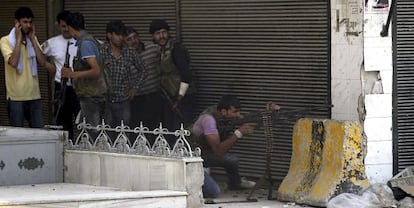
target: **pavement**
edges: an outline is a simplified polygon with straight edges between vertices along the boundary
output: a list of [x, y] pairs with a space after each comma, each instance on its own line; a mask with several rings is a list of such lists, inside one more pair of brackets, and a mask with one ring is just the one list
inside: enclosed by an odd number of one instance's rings
[[264, 208], [311, 208], [311, 206], [297, 204], [293, 202], [284, 202], [278, 201], [272, 197], [269, 201], [268, 196], [268, 190], [262, 189], [255, 190], [250, 198], [251, 200], [247, 200], [247, 198], [251, 192], [250, 190], [236, 191], [231, 191], [225, 190], [218, 198], [212, 199], [205, 199], [204, 208]]

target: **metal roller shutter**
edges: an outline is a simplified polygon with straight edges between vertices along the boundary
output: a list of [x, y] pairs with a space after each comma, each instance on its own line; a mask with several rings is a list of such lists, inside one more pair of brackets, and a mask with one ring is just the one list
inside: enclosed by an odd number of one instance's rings
[[[47, 1], [27, 0], [3, 0], [0, 9], [0, 36], [8, 35], [11, 29], [14, 25], [14, 13], [17, 8], [22, 6], [26, 6], [32, 9], [35, 17], [34, 20], [36, 32], [37, 37], [40, 43], [41, 43], [47, 39], [48, 30], [47, 29]], [[49, 101], [50, 99], [50, 88], [49, 75], [47, 70], [43, 68], [39, 68], [39, 79], [41, 95], [43, 103], [43, 116], [44, 124], [47, 124], [50, 117], [51, 106]], [[6, 102], [6, 92], [4, 72], [4, 60], [2, 55], [0, 61], [0, 106], [0, 125], [8, 125], [7, 109]]]
[[[229, 93], [237, 95], [242, 101], [242, 112], [248, 112], [253, 110], [264, 109], [265, 103], [270, 100], [280, 104], [283, 108], [292, 109], [316, 105], [330, 104], [330, 8], [329, 1], [321, 0], [317, 1], [267, 0], [180, 0], [181, 28], [182, 41], [189, 50], [192, 60], [192, 66], [197, 80], [196, 111], [200, 112], [209, 105], [215, 104], [222, 95]], [[266, 141], [262, 130], [257, 133], [243, 139], [233, 148], [233, 152], [239, 153], [241, 161], [240, 167], [241, 175], [259, 177], [264, 174]], [[273, 160], [271, 166], [273, 179], [282, 180], [287, 173], [290, 164], [292, 127], [294, 120], [274, 123], [273, 154]], [[312, 117], [330, 118], [330, 108], [311, 113]], [[215, 173], [222, 173], [219, 169]]]
[[[221, 95], [232, 92], [241, 98], [244, 112], [263, 108], [267, 101], [271, 100], [288, 109], [292, 109], [316, 105], [330, 104], [330, 11], [329, 1], [282, 1], [228, 0], [224, 1], [214, 0], [148, 1], [142, 0], [133, 1], [87, 0], [65, 0], [65, 9], [82, 12], [85, 16], [88, 31], [101, 39], [105, 38], [105, 24], [111, 19], [121, 19], [127, 24], [137, 28], [144, 40], [149, 40], [148, 27], [151, 20], [155, 18], [163, 18], [169, 22], [173, 35], [180, 34], [180, 39], [189, 50], [198, 90], [195, 105], [195, 114], [201, 112], [204, 108], [217, 102]], [[265, 165], [264, 158], [266, 143], [260, 132], [242, 140], [233, 151], [241, 154], [241, 171], [243, 175], [259, 177], [263, 174]], [[291, 137], [293, 120], [274, 124], [274, 149], [272, 167], [274, 179], [282, 179], [286, 174], [289, 167], [291, 151]], [[310, 114], [315, 117], [330, 118], [330, 108]]]
[[414, 69], [414, 15], [414, 1], [410, 0], [397, 0], [395, 7], [393, 27], [393, 53], [394, 73], [393, 84], [394, 82], [393, 93], [393, 120], [394, 168], [394, 175], [408, 166], [414, 166], [414, 125]]
[[81, 12], [84, 16], [87, 31], [92, 34], [97, 38], [104, 40], [106, 35], [105, 30], [107, 23], [112, 20], [122, 20], [126, 25], [134, 27], [140, 34], [140, 37], [144, 40], [150, 40], [151, 38], [149, 34], [149, 25], [152, 19], [159, 18], [165, 19], [170, 25], [172, 33], [175, 34], [176, 16], [176, 5], [175, 0], [124, 0], [120, 1], [106, 0], [65, 0], [64, 7], [67, 10]]

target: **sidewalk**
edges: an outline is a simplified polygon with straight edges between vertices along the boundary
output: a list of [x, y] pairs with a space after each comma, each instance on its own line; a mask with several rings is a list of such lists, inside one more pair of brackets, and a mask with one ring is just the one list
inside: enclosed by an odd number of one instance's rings
[[[282, 202], [275, 200], [277, 199], [268, 200], [268, 191], [264, 189], [259, 189], [255, 191], [254, 190], [252, 198], [257, 200], [257, 202], [248, 202], [246, 197], [250, 194], [250, 190], [238, 191], [226, 191], [220, 195], [220, 197], [213, 200], [209, 199], [205, 199], [205, 203], [204, 208], [238, 208], [242, 207], [249, 208], [309, 208], [312, 206], [303, 205], [299, 205], [292, 202]], [[273, 196], [275, 193], [275, 189], [274, 191]]]

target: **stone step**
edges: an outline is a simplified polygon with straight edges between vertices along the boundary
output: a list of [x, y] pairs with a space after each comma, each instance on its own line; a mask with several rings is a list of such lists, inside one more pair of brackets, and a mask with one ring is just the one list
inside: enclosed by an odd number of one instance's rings
[[186, 198], [187, 194], [186, 192], [166, 190], [142, 191], [126, 191], [116, 188], [78, 184], [62, 183], [53, 183], [51, 184], [17, 185], [15, 186], [0, 186], [0, 207], [11, 207], [27, 208], [40, 207], [44, 208], [51, 207], [100, 207], [123, 208], [127, 207], [166, 208], [174, 207], [175, 208], [187, 208]]

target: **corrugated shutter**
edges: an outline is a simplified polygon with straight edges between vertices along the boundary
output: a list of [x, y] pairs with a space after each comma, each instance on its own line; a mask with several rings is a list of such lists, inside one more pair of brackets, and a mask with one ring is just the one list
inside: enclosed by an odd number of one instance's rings
[[394, 174], [399, 172], [408, 166], [414, 166], [414, 106], [414, 52], [414, 1], [410, 0], [399, 0], [394, 3], [396, 3], [396, 9], [394, 14], [393, 31], [393, 52], [394, 66], [393, 109], [393, 113], [394, 167]]
[[[330, 12], [329, 1], [285, 1], [269, 0], [265, 1], [245, 0], [228, 0], [224, 1], [214, 0], [191, 0], [173, 1], [161, 1], [139, 0], [135, 1], [85, 0], [65, 0], [65, 9], [82, 12], [85, 16], [88, 31], [101, 39], [105, 39], [105, 24], [111, 19], [121, 19], [127, 24], [137, 28], [143, 38], [149, 40], [148, 27], [151, 20], [155, 18], [166, 19], [172, 29], [173, 37], [176, 33], [176, 25], [181, 24], [181, 41], [189, 50], [198, 90], [195, 105], [195, 114], [201, 112], [204, 108], [217, 102], [221, 95], [232, 92], [241, 98], [244, 112], [263, 108], [267, 101], [271, 100], [288, 109], [292, 109], [316, 105], [330, 104]], [[266, 143], [261, 132], [241, 141], [233, 150], [241, 154], [241, 173], [247, 176], [261, 176], [264, 172]], [[275, 179], [282, 179], [286, 174], [289, 167], [291, 151], [291, 137], [293, 121], [286, 121], [274, 125], [272, 173]], [[330, 118], [330, 110], [326, 109], [310, 114], [315, 117]], [[181, 18], [176, 20], [176, 14]]]
[[[204, 108], [217, 102], [221, 95], [229, 93], [236, 94], [242, 101], [242, 112], [263, 109], [267, 101], [273, 101], [288, 109], [292, 109], [315, 105], [330, 104], [330, 12], [329, 1], [321, 0], [313, 1], [283, 0], [180, 0], [181, 28], [182, 41], [189, 50], [192, 60], [192, 65], [197, 81], [198, 91], [196, 97], [196, 111], [201, 112]], [[240, 170], [242, 175], [259, 177], [264, 175], [266, 142], [263, 133], [258, 133], [243, 139], [233, 148], [233, 152], [239, 153], [241, 159]], [[291, 152], [291, 137], [293, 120], [274, 124], [272, 175], [274, 179], [283, 179], [289, 168]], [[330, 108], [315, 112], [311, 116], [330, 118]]]
[[[32, 9], [35, 17], [34, 19], [36, 34], [40, 43], [41, 43], [47, 39], [48, 30], [47, 29], [47, 1], [29, 0], [4, 0], [1, 2], [2, 6], [0, 8], [0, 36], [8, 35], [11, 29], [14, 25], [14, 13], [17, 8], [22, 6], [26, 6]], [[43, 120], [46, 125], [50, 116], [49, 112], [51, 108], [49, 100], [50, 98], [50, 85], [48, 71], [45, 68], [39, 69], [39, 77], [40, 87], [43, 104]], [[4, 61], [3, 56], [0, 59], [0, 104], [0, 125], [8, 125], [7, 111], [6, 102], [6, 92], [4, 72]]]
[[112, 20], [122, 20], [126, 25], [134, 27], [140, 33], [140, 37], [144, 40], [150, 40], [149, 29], [149, 25], [152, 19], [161, 18], [166, 20], [170, 25], [172, 33], [175, 34], [176, 16], [176, 7], [175, 0], [124, 0], [120, 1], [106, 0], [65, 0], [64, 7], [67, 10], [81, 12], [85, 18], [86, 30], [97, 38], [104, 40], [106, 35], [105, 30], [107, 23]]

